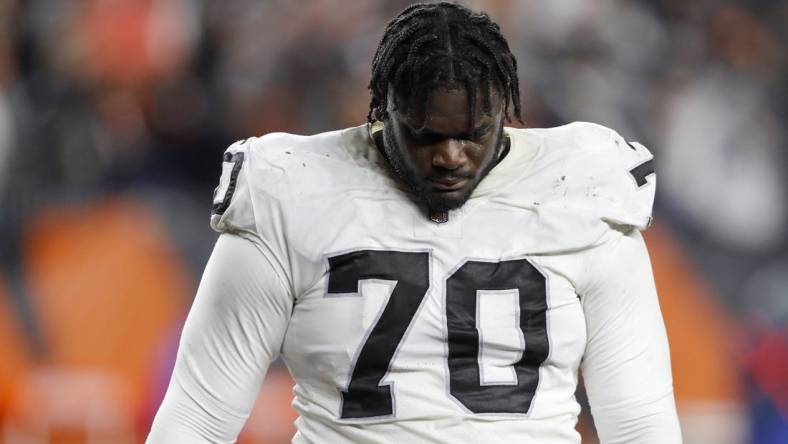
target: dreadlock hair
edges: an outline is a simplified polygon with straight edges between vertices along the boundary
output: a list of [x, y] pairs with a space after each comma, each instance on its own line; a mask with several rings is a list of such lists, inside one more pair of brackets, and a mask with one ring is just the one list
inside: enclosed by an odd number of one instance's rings
[[511, 121], [511, 104], [514, 116], [522, 124], [519, 84], [517, 74], [517, 62], [499, 28], [486, 13], [477, 13], [456, 3], [440, 2], [415, 4], [407, 8], [388, 24], [373, 59], [371, 79], [368, 87], [372, 95], [367, 121], [371, 122], [387, 118], [387, 109], [389, 88], [393, 88], [395, 105], [405, 113], [415, 98], [421, 100], [419, 105], [423, 111], [429, 92], [440, 86], [464, 87], [467, 92], [470, 115], [474, 116], [477, 108], [476, 99], [479, 91], [483, 92], [483, 111], [490, 112], [490, 95], [494, 88], [504, 96], [505, 103], [504, 112], [507, 121]]

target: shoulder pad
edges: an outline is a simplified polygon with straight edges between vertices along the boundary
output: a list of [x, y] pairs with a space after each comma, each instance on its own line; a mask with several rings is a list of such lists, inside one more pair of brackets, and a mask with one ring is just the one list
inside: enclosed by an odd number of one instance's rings
[[261, 216], [266, 221], [279, 214], [278, 200], [270, 193], [271, 184], [279, 181], [282, 171], [271, 163], [268, 158], [277, 155], [279, 150], [287, 147], [289, 135], [282, 133], [273, 133], [260, 137], [254, 137], [233, 143], [224, 153], [222, 160], [222, 171], [218, 185], [214, 192], [211, 216], [211, 227], [218, 232], [226, 231], [259, 234]]
[[581, 177], [585, 176], [588, 185], [584, 193], [590, 200], [589, 204], [602, 220], [612, 225], [630, 226], [642, 230], [647, 228], [651, 223], [656, 184], [656, 178], [653, 155], [646, 147], [637, 142], [627, 142], [616, 132], [603, 126], [589, 123], [579, 122], [572, 125], [574, 130], [574, 144], [580, 151], [579, 155], [570, 155], [573, 170], [578, 172]]

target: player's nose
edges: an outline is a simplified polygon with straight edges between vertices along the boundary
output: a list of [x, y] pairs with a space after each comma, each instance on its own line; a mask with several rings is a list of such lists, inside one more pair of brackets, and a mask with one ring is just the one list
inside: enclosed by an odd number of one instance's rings
[[447, 139], [435, 147], [432, 154], [432, 162], [433, 166], [443, 168], [449, 170], [455, 170], [462, 167], [466, 163], [467, 159], [463, 145], [458, 139]]

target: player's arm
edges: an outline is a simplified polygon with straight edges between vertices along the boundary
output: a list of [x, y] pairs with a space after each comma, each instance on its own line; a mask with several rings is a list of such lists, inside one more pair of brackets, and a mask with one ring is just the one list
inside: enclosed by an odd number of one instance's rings
[[625, 232], [611, 230], [608, 241], [598, 248], [588, 260], [589, 280], [579, 292], [587, 323], [587, 346], [581, 367], [597, 431], [603, 444], [623, 443], [632, 444], [670, 444], [682, 442], [674, 401], [668, 345], [647, 250], [641, 235], [637, 228]]
[[256, 399], [260, 385], [270, 364], [278, 355], [292, 309], [292, 297], [280, 278], [262, 246], [241, 236], [225, 233], [220, 236], [208, 263], [182, 333], [176, 363], [166, 395], [153, 423], [146, 443], [230, 443], [235, 441], [247, 418]]

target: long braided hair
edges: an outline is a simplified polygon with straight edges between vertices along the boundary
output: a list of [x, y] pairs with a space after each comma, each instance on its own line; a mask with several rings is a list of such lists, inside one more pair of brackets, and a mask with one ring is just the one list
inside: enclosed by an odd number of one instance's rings
[[503, 95], [505, 106], [504, 110], [507, 121], [511, 121], [512, 115], [522, 123], [519, 85], [517, 74], [517, 62], [499, 28], [486, 13], [478, 13], [456, 3], [439, 2], [414, 4], [403, 11], [388, 24], [378, 47], [372, 63], [372, 73], [369, 87], [372, 96], [367, 121], [384, 120], [387, 116], [389, 89], [393, 89], [394, 105], [405, 113], [412, 104], [424, 108], [429, 92], [440, 86], [466, 88], [470, 115], [474, 116], [477, 109], [477, 95], [481, 90], [483, 99], [482, 108], [485, 112], [490, 112], [490, 94], [494, 88]]

